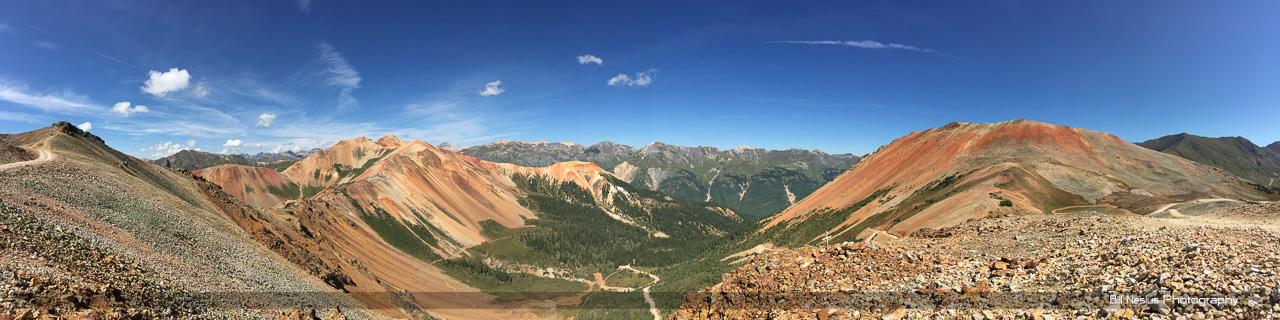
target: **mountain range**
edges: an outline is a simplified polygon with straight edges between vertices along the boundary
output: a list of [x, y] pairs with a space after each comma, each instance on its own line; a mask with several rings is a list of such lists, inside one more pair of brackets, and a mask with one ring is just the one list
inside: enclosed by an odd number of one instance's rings
[[494, 143], [459, 149], [459, 153], [490, 161], [532, 166], [546, 165], [561, 161], [588, 161], [608, 170], [621, 180], [637, 186], [687, 200], [714, 202], [735, 210], [748, 220], [755, 220], [779, 211], [805, 197], [858, 160], [853, 154], [829, 154], [816, 150], [768, 150], [743, 146], [723, 151], [713, 147], [686, 147], [654, 142], [639, 149], [606, 141], [589, 146], [571, 143], [525, 142], [504, 140]]
[[312, 150], [295, 152], [289, 151], [270, 153], [262, 152], [254, 155], [242, 154], [219, 154], [194, 150], [181, 150], [171, 155], [150, 161], [152, 163], [165, 167], [181, 168], [191, 171], [226, 164], [233, 164], [255, 166], [265, 166], [275, 168], [286, 167], [296, 161], [303, 159], [321, 149], [317, 148]]
[[[940, 239], [964, 231], [967, 239], [983, 239], [988, 229], [968, 229], [978, 222], [1011, 217], [1056, 217], [1094, 226], [1097, 214], [1157, 225], [1207, 212], [1280, 199], [1280, 193], [1219, 168], [1140, 146], [1106, 133], [1020, 119], [997, 123], [955, 123], [906, 135], [861, 158], [802, 150], [773, 151], [744, 147], [725, 150], [654, 143], [638, 149], [606, 142], [588, 147], [565, 143], [504, 142], [456, 150], [392, 136], [347, 139], [274, 171], [259, 164], [224, 163], [195, 170], [168, 168], [122, 154], [94, 135], [64, 122], [31, 132], [0, 136], [0, 261], [4, 262], [2, 287], [46, 314], [58, 310], [91, 310], [113, 317], [145, 317], [162, 313], [180, 317], [273, 317], [282, 313], [352, 318], [652, 318], [682, 307], [680, 315], [699, 318], [698, 298], [683, 293], [787, 283], [755, 277], [819, 261], [827, 251], [796, 251], [843, 241], [893, 244], [900, 238]], [[755, 220], [740, 208], [782, 208]], [[1083, 234], [1055, 231], [1065, 244], [1088, 240]], [[191, 153], [167, 161], [199, 162], [201, 154]], [[831, 276], [820, 276], [809, 283], [836, 287]], [[841, 266], [868, 271], [870, 260]], [[207, 157], [209, 163], [242, 157]]]

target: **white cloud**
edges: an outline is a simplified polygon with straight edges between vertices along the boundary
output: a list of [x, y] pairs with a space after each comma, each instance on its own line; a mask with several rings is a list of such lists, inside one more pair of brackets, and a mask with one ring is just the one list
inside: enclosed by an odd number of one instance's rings
[[85, 122], [77, 126], [80, 130], [87, 131], [91, 130], [92, 126], [91, 122]]
[[41, 48], [52, 50], [56, 50], [60, 48], [58, 44], [51, 42], [43, 41], [39, 41], [34, 43]]
[[914, 46], [895, 43], [884, 43], [872, 40], [850, 41], [836, 41], [827, 40], [823, 41], [772, 41], [764, 43], [804, 44], [813, 45], [835, 45], [858, 48], [869, 49], [880, 49], [903, 50], [925, 53], [936, 54], [956, 59], [971, 61], [973, 60], [954, 56], [930, 49], [922, 48]]
[[243, 141], [238, 139], [230, 139], [223, 145], [224, 149], [220, 152], [224, 154], [229, 153], [240, 153], [242, 150]]
[[603, 61], [602, 59], [596, 56], [589, 54], [583, 55], [577, 57], [578, 63], [585, 65], [585, 64], [594, 63], [598, 65], [602, 65]]
[[189, 150], [202, 151], [201, 149], [195, 147], [197, 141], [193, 140], [187, 140], [185, 144], [178, 142], [166, 141], [155, 145], [151, 147], [141, 148], [140, 152], [155, 152], [150, 155], [153, 158], [160, 158], [168, 156], [183, 150]]
[[88, 98], [67, 90], [53, 93], [33, 93], [24, 85], [12, 83], [0, 78], [0, 100], [7, 101], [48, 112], [71, 113], [87, 113], [101, 110], [102, 107], [91, 103]]
[[259, 116], [257, 121], [255, 122], [255, 126], [270, 127], [276, 118], [276, 114], [263, 113]]
[[647, 86], [653, 81], [654, 75], [658, 70], [656, 69], [650, 69], [643, 72], [639, 72], [635, 73], [634, 77], [621, 73], [607, 81], [607, 85], [620, 87], [627, 86]]
[[311, 0], [297, 0], [296, 3], [300, 10], [304, 13], [309, 14], [310, 9], [311, 5]]
[[478, 93], [483, 96], [493, 96], [505, 92], [506, 88], [500, 88], [502, 81], [494, 81], [486, 84], [484, 89], [479, 91]]
[[338, 107], [339, 111], [346, 111], [355, 110], [359, 108], [358, 100], [351, 94], [353, 90], [360, 87], [359, 84], [362, 79], [357, 71], [346, 59], [343, 55], [327, 42], [322, 42], [318, 45], [321, 57], [327, 66], [326, 72], [328, 76], [325, 80], [325, 85], [331, 87], [339, 89]]
[[186, 69], [171, 68], [169, 72], [159, 72], [154, 70], [148, 71], [149, 78], [141, 88], [143, 92], [158, 96], [164, 96], [168, 93], [185, 89], [190, 86], [190, 81], [191, 77]]
[[7, 24], [7, 21], [0, 21], [0, 33], [3, 33], [13, 31], [14, 29], [13, 27]]
[[116, 103], [111, 109], [111, 113], [112, 112], [118, 113], [126, 117], [134, 113], [145, 113], [151, 111], [148, 107], [141, 105], [137, 105], [130, 108], [131, 102], [126, 101]]
[[203, 97], [207, 96], [210, 92], [207, 85], [203, 80], [194, 85], [191, 90], [194, 95], [198, 97]]

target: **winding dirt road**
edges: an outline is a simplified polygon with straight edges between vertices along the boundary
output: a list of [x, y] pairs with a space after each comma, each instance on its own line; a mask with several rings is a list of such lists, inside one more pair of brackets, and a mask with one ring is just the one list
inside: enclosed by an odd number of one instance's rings
[[1241, 202], [1240, 200], [1221, 198], [1214, 198], [1210, 199], [1200, 199], [1184, 202], [1173, 203], [1167, 204], [1147, 215], [1162, 213], [1168, 210], [1174, 206], [1182, 204], [1190, 204], [1210, 202], [1219, 202], [1224, 201], [1237, 202]]
[[654, 280], [642, 289], [643, 295], [646, 301], [650, 306], [649, 310], [655, 320], [661, 320], [660, 314], [655, 302], [652, 298], [650, 292], [650, 287], [660, 281], [660, 277], [657, 276], [650, 273], [635, 269], [628, 265], [618, 266], [618, 269], [628, 270], [637, 273], [645, 275]]
[[1072, 206], [1064, 207], [1052, 210], [1050, 214], [1062, 214], [1062, 211], [1069, 210], [1089, 208], [1099, 208], [1114, 209], [1129, 214], [1134, 214], [1129, 210], [1125, 209], [1121, 209], [1116, 206], [1112, 205], [1103, 204], [1101, 205], [1086, 205]]
[[0, 164], [0, 171], [7, 170], [19, 167], [41, 163], [50, 161], [55, 160], [57, 156], [54, 152], [50, 150], [34, 149], [27, 149], [34, 151], [38, 153], [38, 157], [32, 160], [17, 162], [5, 164]]

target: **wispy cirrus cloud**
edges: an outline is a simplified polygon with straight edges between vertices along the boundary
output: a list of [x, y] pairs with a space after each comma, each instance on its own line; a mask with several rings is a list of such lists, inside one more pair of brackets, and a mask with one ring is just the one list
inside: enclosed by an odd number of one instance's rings
[[328, 75], [324, 82], [325, 85], [339, 90], [338, 107], [338, 111], [350, 111], [359, 109], [359, 102], [351, 93], [360, 86], [359, 84], [362, 80], [357, 70], [347, 60], [343, 54], [336, 50], [333, 46], [326, 42], [322, 42], [318, 45], [321, 59], [327, 66], [325, 73]]
[[110, 56], [98, 51], [91, 49], [86, 49], [89, 51], [95, 54], [112, 61], [122, 64], [127, 65], [132, 68], [136, 68], [137, 67], [133, 65], [120, 60], [114, 57]]
[[206, 137], [223, 136], [244, 133], [249, 127], [235, 117], [215, 108], [197, 105], [172, 105], [170, 106], [159, 106], [146, 117], [130, 117], [114, 119], [102, 128], [118, 131], [130, 135], [139, 135], [160, 134], [199, 137]]
[[56, 50], [61, 49], [59, 45], [55, 43], [46, 41], [36, 41], [35, 45], [44, 49], [51, 50]]
[[817, 45], [832, 45], [857, 48], [868, 49], [901, 50], [934, 54], [961, 60], [973, 61], [970, 59], [954, 56], [935, 50], [915, 46], [896, 43], [887, 43], [871, 40], [866, 40], [854, 41], [850, 40], [840, 41], [827, 40], [819, 41], [793, 41], [769, 41], [763, 43], [770, 44], [794, 44]]
[[403, 124], [392, 124], [388, 131], [406, 139], [422, 140], [435, 144], [446, 142], [457, 145], [467, 145], [480, 142], [489, 142], [501, 137], [510, 135], [521, 126], [516, 119], [529, 119], [534, 111], [528, 110], [502, 110], [494, 105], [493, 99], [484, 99], [476, 96], [472, 84], [485, 76], [478, 75], [458, 80], [449, 88], [425, 96], [417, 102], [406, 105], [403, 109], [401, 117], [406, 120]]
[[46, 30], [30, 24], [25, 22], [21, 20], [14, 19], [14, 21], [16, 21], [33, 29], [39, 31], [48, 35], [54, 35], [53, 33]]
[[5, 101], [46, 112], [51, 112], [65, 114], [82, 114], [100, 112], [105, 107], [92, 103], [88, 97], [77, 94], [69, 90], [64, 90], [59, 92], [45, 93], [32, 92], [26, 85], [15, 83], [0, 79], [0, 101]]
[[310, 0], [296, 0], [296, 3], [300, 11], [301, 11], [305, 14], [309, 14], [311, 7], [312, 1]]
[[0, 120], [9, 121], [28, 123], [35, 124], [47, 124], [50, 122], [39, 115], [17, 112], [12, 112], [8, 111], [0, 110]]

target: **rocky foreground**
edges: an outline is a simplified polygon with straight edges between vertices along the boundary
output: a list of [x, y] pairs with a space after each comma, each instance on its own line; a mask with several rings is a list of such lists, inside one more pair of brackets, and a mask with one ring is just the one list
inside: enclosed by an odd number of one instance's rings
[[685, 304], [671, 317], [678, 319], [912, 319], [955, 318], [978, 319], [1253, 319], [1280, 316], [1280, 227], [1280, 204], [1248, 204], [1208, 216], [1174, 220], [1132, 216], [1074, 215], [1028, 215], [976, 220], [942, 230], [923, 229], [912, 237], [872, 243], [849, 243], [762, 253], [723, 277], [723, 283], [702, 292], [687, 295]]

